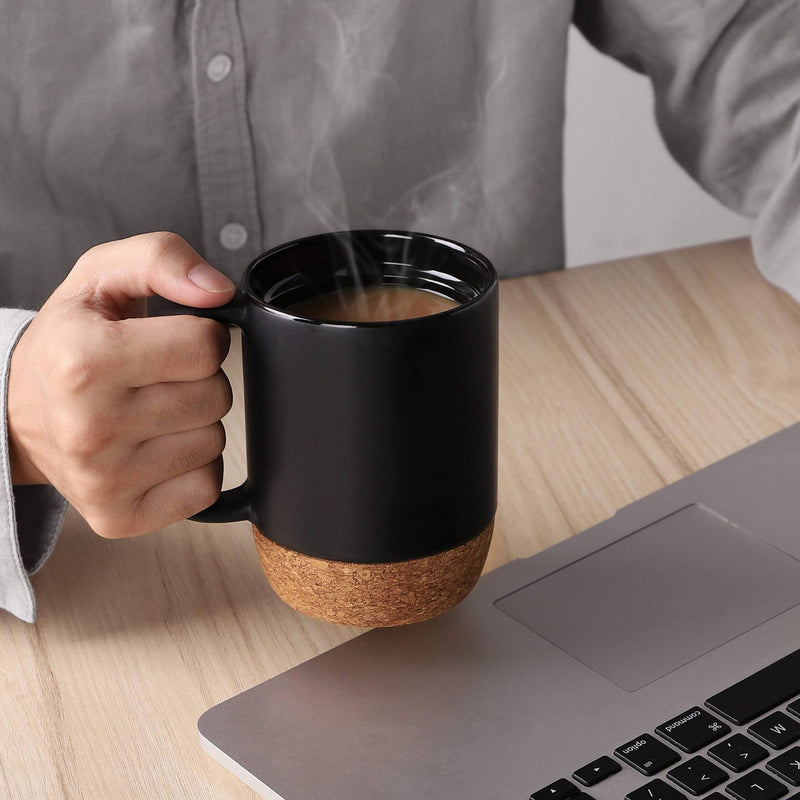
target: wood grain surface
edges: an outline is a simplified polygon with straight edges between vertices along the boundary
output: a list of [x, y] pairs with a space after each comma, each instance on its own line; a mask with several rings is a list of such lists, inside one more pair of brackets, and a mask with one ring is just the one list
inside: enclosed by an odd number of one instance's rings
[[[500, 506], [487, 569], [534, 553], [612, 515], [619, 507], [800, 419], [800, 306], [760, 277], [747, 242], [736, 241], [507, 281], [501, 287]], [[34, 626], [0, 613], [0, 796], [12, 798], [171, 798], [254, 798], [254, 794], [199, 749], [196, 718], [212, 705], [360, 633], [300, 616], [277, 599], [262, 575], [248, 523], [215, 526], [186, 522], [135, 540], [106, 541], [92, 534], [76, 514], [70, 512], [54, 556], [34, 579], [40, 614]], [[245, 471], [240, 401], [227, 421], [226, 485], [237, 484]], [[238, 399], [241, 381], [235, 346], [227, 365]]]

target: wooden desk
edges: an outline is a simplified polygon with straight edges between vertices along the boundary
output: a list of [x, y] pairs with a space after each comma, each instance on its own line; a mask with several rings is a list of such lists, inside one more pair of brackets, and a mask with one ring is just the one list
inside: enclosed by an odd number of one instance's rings
[[[500, 493], [498, 528], [487, 567], [531, 554], [612, 515], [617, 508], [800, 419], [800, 306], [766, 283], [755, 270], [747, 242], [732, 242], [504, 282], [502, 287]], [[195, 726], [198, 716], [212, 705], [358, 633], [301, 617], [277, 600], [262, 576], [247, 523], [215, 527], [186, 522], [138, 540], [106, 541], [91, 534], [77, 516], [70, 513], [54, 556], [35, 579], [40, 619], [32, 626], [0, 614], [0, 796], [40, 800], [58, 798], [251, 798], [255, 795], [200, 750]], [[228, 485], [237, 484], [243, 473], [241, 424], [236, 407], [229, 422]], [[241, 381], [234, 351], [229, 373], [235, 386]]]

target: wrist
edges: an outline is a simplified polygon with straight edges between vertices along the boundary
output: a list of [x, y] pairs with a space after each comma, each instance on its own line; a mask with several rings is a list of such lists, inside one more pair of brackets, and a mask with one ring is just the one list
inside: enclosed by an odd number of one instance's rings
[[24, 404], [20, 408], [20, 377], [15, 360], [18, 356], [20, 341], [12, 353], [7, 390], [7, 439], [12, 485], [49, 484], [48, 480], [35, 464], [24, 445], [19, 423], [24, 409]]
[[23, 450], [15, 441], [9, 426], [9, 437], [8, 444], [12, 485], [48, 484], [49, 482], [46, 477], [33, 463], [26, 455]]

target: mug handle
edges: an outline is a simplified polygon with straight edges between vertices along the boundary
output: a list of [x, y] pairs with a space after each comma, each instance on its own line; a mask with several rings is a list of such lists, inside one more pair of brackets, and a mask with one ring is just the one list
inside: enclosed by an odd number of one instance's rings
[[[189, 517], [189, 520], [206, 523], [219, 523], [251, 520], [252, 510], [249, 481], [246, 477], [243, 483], [232, 489], [223, 490], [216, 501], [209, 507]], [[170, 314], [187, 314], [212, 319], [223, 324], [238, 326], [244, 333], [245, 299], [238, 287], [234, 298], [225, 306], [203, 309], [170, 303]]]

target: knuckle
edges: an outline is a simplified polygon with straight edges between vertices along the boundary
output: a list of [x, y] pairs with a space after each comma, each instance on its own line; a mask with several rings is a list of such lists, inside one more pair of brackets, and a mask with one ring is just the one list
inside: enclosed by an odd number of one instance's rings
[[233, 404], [233, 392], [229, 381], [227, 377], [223, 372], [219, 371], [215, 377], [214, 382], [214, 400], [213, 405], [216, 419], [220, 419], [226, 415], [231, 409]]
[[211, 464], [222, 455], [226, 442], [226, 436], [224, 427], [221, 422], [217, 422], [203, 430], [202, 441], [195, 454], [194, 467], [203, 467]]
[[73, 499], [76, 506], [83, 514], [87, 510], [99, 517], [104, 513], [104, 509], [118, 509], [124, 505], [121, 499], [127, 486], [126, 477], [121, 470], [109, 469], [93, 460], [85, 459], [86, 463], [84, 467], [74, 469], [73, 480]]
[[90, 470], [97, 455], [107, 447], [112, 438], [109, 428], [99, 416], [90, 412], [83, 414], [67, 414], [62, 420], [58, 435], [58, 444], [62, 452], [77, 461], [85, 470]]
[[216, 458], [222, 455], [226, 445], [226, 432], [224, 426], [221, 422], [217, 422], [212, 426], [213, 448], [212, 446], [213, 457]]
[[227, 354], [230, 337], [229, 332], [225, 326], [213, 320], [196, 316], [184, 315], [180, 323], [184, 328], [183, 332], [184, 344], [181, 355], [185, 363], [190, 366], [199, 379], [210, 377], [218, 371]]
[[103, 538], [109, 539], [122, 538], [131, 534], [128, 529], [128, 524], [125, 519], [124, 515], [112, 515], [100, 510], [91, 510], [83, 514], [85, 520], [91, 529], [98, 535]]
[[113, 538], [128, 538], [141, 535], [150, 531], [144, 527], [137, 516], [129, 516], [121, 518], [114, 519], [114, 532], [112, 535]]
[[59, 359], [55, 368], [56, 373], [55, 377], [62, 391], [70, 395], [77, 395], [83, 393], [96, 384], [100, 377], [99, 360], [95, 352], [84, 349], [77, 348], [67, 352]]
[[103, 254], [104, 250], [106, 247], [106, 243], [99, 243], [89, 248], [81, 255], [76, 263], [80, 263], [91, 259]]
[[171, 466], [170, 473], [176, 475], [187, 473], [192, 471], [205, 463], [202, 456], [198, 452], [198, 450], [193, 450], [175, 455]]
[[99, 508], [92, 518], [90, 524], [94, 531], [104, 538], [115, 539], [128, 538], [142, 535], [156, 530], [158, 526], [158, 520], [147, 519], [146, 506], [142, 496], [131, 502], [129, 499], [123, 502], [116, 502], [103, 508]]
[[187, 387], [188, 390], [179, 397], [175, 399], [176, 408], [181, 417], [190, 420], [195, 420], [206, 417], [207, 398], [203, 394], [196, 391], [192, 391], [193, 387]]
[[215, 322], [214, 334], [215, 338], [215, 343], [217, 350], [217, 355], [220, 365], [224, 362], [227, 357], [230, 350], [231, 342], [231, 333], [229, 327], [221, 323]]
[[84, 251], [75, 263], [72, 270], [74, 275], [79, 276], [86, 270], [91, 270], [95, 263], [102, 263], [108, 252], [109, 242], [104, 242], [95, 245]]
[[188, 517], [210, 506], [219, 497], [221, 486], [221, 477], [212, 464], [194, 471], [193, 479], [184, 497], [181, 512], [184, 517]]
[[199, 326], [197, 357], [200, 367], [204, 373], [210, 376], [216, 373], [225, 359], [230, 345], [230, 334], [226, 326], [213, 320], [198, 317]]
[[217, 430], [223, 426], [218, 423], [202, 430], [190, 448], [177, 454], [174, 458], [171, 471], [175, 474], [189, 473], [197, 469], [210, 464], [221, 454], [224, 447], [225, 439], [224, 428], [221, 435]]
[[87, 440], [84, 433], [88, 428], [80, 417], [71, 419], [67, 414], [67, 418], [63, 420], [54, 433], [54, 439], [59, 451], [72, 460], [79, 462], [80, 467], [89, 466], [83, 462], [92, 456], [94, 449]]
[[177, 234], [171, 231], [157, 231], [143, 235], [149, 248], [154, 262], [171, 257], [178, 250], [184, 246], [184, 240]]
[[232, 392], [226, 378], [223, 374], [220, 378], [207, 379], [188, 386], [182, 396], [176, 399], [177, 410], [184, 418], [202, 425], [208, 425], [218, 421], [230, 410], [232, 403]]

